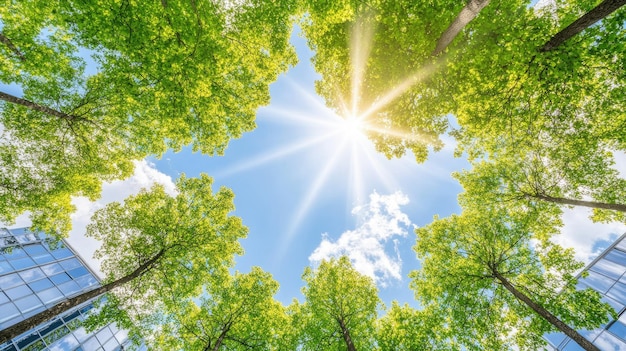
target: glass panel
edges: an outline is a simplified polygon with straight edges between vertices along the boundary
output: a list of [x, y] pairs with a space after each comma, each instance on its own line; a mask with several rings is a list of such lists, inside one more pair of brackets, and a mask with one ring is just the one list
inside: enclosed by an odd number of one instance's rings
[[5, 258], [8, 259], [25, 257], [27, 256], [25, 251], [19, 246], [13, 246], [13, 247], [5, 249]]
[[101, 346], [97, 339], [94, 337], [91, 338], [82, 344], [82, 347], [87, 350], [96, 350]]
[[626, 343], [625, 343], [609, 333], [610, 332], [604, 331], [593, 343], [598, 346], [601, 350], [608, 351], [618, 351], [626, 349]]
[[119, 330], [115, 335], [115, 337], [118, 341], [121, 344], [128, 339], [128, 331], [126, 330]]
[[82, 287], [80, 288], [85, 288], [98, 284], [98, 281], [90, 274], [89, 274], [76, 279], [75, 281]]
[[626, 326], [620, 322], [616, 321], [607, 329], [610, 331], [616, 336], [620, 337], [622, 339], [626, 339]]
[[50, 280], [46, 278], [46, 279], [39, 280], [28, 284], [31, 288], [33, 291], [38, 292], [40, 291], [54, 286], [54, 285]]
[[52, 344], [58, 340], [69, 334], [69, 329], [65, 326], [61, 324], [60, 323], [59, 328], [52, 330], [46, 335], [43, 338], [48, 345]]
[[40, 268], [35, 268], [27, 270], [20, 272], [19, 273], [19, 274], [24, 281], [27, 282], [31, 282], [45, 277], [44, 273], [43, 272]]
[[626, 285], [618, 282], [611, 288], [607, 294], [609, 296], [616, 299], [618, 301], [626, 301]]
[[14, 302], [21, 312], [27, 312], [41, 306], [41, 302], [35, 295], [31, 295]]
[[561, 350], [565, 351], [586, 351], [574, 341], [570, 339], [566, 346]]
[[43, 341], [44, 340], [39, 339], [25, 348], [22, 349], [22, 351], [40, 351], [44, 349], [45, 349], [45, 345]]
[[79, 344], [75, 337], [71, 334], [69, 334], [59, 341], [53, 345], [49, 347], [49, 351], [73, 351]]
[[610, 288], [614, 281], [609, 278], [598, 273], [592, 271], [588, 271], [588, 276], [584, 278], [580, 279], [580, 281], [597, 291], [604, 294]]
[[9, 345], [2, 349], [2, 351], [15, 351], [17, 350], [13, 344], [9, 344]]
[[27, 233], [24, 235], [17, 235], [14, 237], [18, 240], [17, 241], [23, 244], [25, 244], [31, 242], [36, 241], [39, 239], [32, 233]]
[[63, 247], [52, 251], [51, 252], [54, 257], [58, 259], [74, 256], [72, 252], [66, 247]]
[[1, 304], [5, 303], [9, 301], [8, 297], [1, 291], [0, 292], [0, 304]]
[[17, 270], [19, 270], [31, 267], [36, 265], [35, 263], [31, 258], [27, 257], [22, 257], [24, 258], [12, 259], [14, 260], [9, 260], [9, 263]]
[[66, 273], [62, 273], [55, 275], [50, 277], [51, 281], [57, 285], [59, 285], [63, 283], [71, 280], [70, 276]]
[[55, 287], [53, 287], [53, 288], [42, 291], [38, 293], [37, 294], [45, 304], [48, 304], [63, 298], [63, 294]]
[[19, 277], [17, 273], [12, 273], [14, 274], [3, 275], [5, 276], [0, 276], [0, 287], [2, 287], [2, 289], [6, 289], [19, 285], [23, 284], [23, 280]]
[[47, 276], [51, 276], [57, 273], [63, 272], [63, 268], [58, 264], [57, 263], [53, 263], [41, 267], [43, 271]]
[[47, 254], [48, 252], [43, 245], [39, 244], [31, 244], [25, 246], [24, 249], [31, 257], [39, 256], [40, 255]]
[[0, 261], [0, 274], [13, 271], [13, 269], [9, 264], [7, 261]]
[[65, 260], [60, 262], [61, 266], [67, 271], [68, 271], [74, 268], [82, 266], [82, 265], [79, 260], [75, 258], [70, 258], [72, 259]]
[[618, 302], [613, 299], [608, 297], [605, 295], [604, 294], [601, 298], [602, 301], [607, 303], [614, 309], [616, 313], [619, 313], [624, 307], [624, 305]]
[[44, 327], [39, 329], [40, 336], [41, 335], [45, 337], [45, 336], [53, 331], [63, 325], [63, 321], [62, 320], [57, 318], [55, 320]]
[[32, 293], [31, 289], [26, 285], [20, 285], [20, 286], [13, 288], [5, 290], [5, 292], [10, 299], [12, 300], [16, 300]]
[[13, 318], [19, 315], [19, 311], [15, 306], [14, 304], [9, 302], [0, 306], [0, 322], [3, 322]]
[[39, 264], [42, 264], [54, 261], [55, 260], [52, 256], [51, 254], [46, 254], [42, 255], [34, 257], [35, 262]]
[[109, 328], [107, 327], [105, 327], [99, 331], [96, 335], [96, 336], [102, 345], [104, 345], [113, 335]]
[[116, 339], [114, 338], [110, 338], [103, 346], [104, 350], [107, 351], [114, 351], [119, 345]]
[[19, 340], [17, 343], [18, 348], [23, 348], [32, 343], [40, 339], [39, 335], [35, 332], [32, 333]]
[[615, 248], [618, 248], [624, 251], [626, 251], [626, 238], [625, 238], [620, 241], [620, 242], [616, 244]]
[[0, 247], [8, 247], [14, 245], [15, 245], [19, 242], [12, 236], [8, 236], [4, 237], [0, 237]]
[[620, 278], [626, 269], [626, 267], [619, 265], [614, 262], [603, 259], [601, 259], [593, 265], [590, 269], [594, 271], [602, 273], [616, 280]]
[[89, 273], [89, 271], [84, 267], [79, 267], [69, 271], [68, 274], [73, 278], [77, 278], [84, 275]]
[[88, 333], [85, 329], [84, 327], [79, 327], [81, 328], [76, 329], [73, 333], [75, 336], [81, 343], [90, 336], [91, 336], [91, 333]]
[[77, 292], [81, 290], [81, 289], [77, 283], [73, 281], [69, 281], [67, 282], [62, 284], [57, 287], [67, 296], [70, 296]]
[[622, 266], [626, 266], [626, 252], [624, 252], [618, 249], [613, 249], [604, 257], [607, 259], [618, 263], [622, 265]]

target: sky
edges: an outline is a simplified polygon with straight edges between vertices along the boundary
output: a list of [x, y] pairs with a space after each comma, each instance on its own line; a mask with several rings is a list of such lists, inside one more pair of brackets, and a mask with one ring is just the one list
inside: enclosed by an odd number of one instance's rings
[[[407, 273], [420, 267], [412, 248], [415, 242], [414, 228], [430, 223], [434, 215], [445, 217], [458, 212], [457, 195], [463, 190], [450, 173], [470, 167], [465, 159], [453, 157], [454, 141], [446, 136], [444, 149], [431, 155], [424, 164], [417, 164], [410, 153], [402, 158], [389, 160], [375, 150], [373, 145], [365, 136], [348, 128], [341, 118], [325, 107], [323, 99], [315, 94], [314, 81], [320, 78], [309, 63], [312, 54], [303, 38], [295, 33], [291, 38], [299, 57], [299, 63], [271, 85], [271, 103], [257, 112], [257, 129], [230, 142], [224, 156], [208, 156], [191, 152], [190, 148], [136, 162], [135, 174], [128, 179], [105, 184], [101, 199], [91, 202], [83, 197], [73, 199], [78, 211], [72, 215], [73, 228], [68, 241], [97, 272], [100, 266], [91, 256], [99, 244], [83, 235], [91, 214], [111, 201], [121, 201], [127, 196], [155, 183], [165, 184], [171, 192], [174, 188], [173, 182], [184, 172], [189, 178], [205, 172], [214, 178], [214, 191], [224, 185], [235, 192], [235, 213], [249, 229], [248, 237], [241, 242], [246, 254], [236, 257], [236, 270], [247, 273], [252, 266], [258, 266], [271, 273], [281, 286], [276, 298], [287, 305], [295, 298], [303, 301], [301, 276], [307, 266], [316, 266], [321, 260], [347, 254], [357, 270], [373, 278], [379, 289], [381, 298], [388, 307], [393, 300], [416, 306]], [[577, 259], [588, 262], [612, 241], [626, 231], [626, 226], [619, 224], [593, 224], [588, 218], [590, 211], [583, 209], [565, 211], [563, 234], [553, 239], [564, 246], [575, 248]], [[626, 177], [626, 154], [617, 154], [617, 165]], [[26, 216], [21, 216], [13, 227], [29, 225]]]

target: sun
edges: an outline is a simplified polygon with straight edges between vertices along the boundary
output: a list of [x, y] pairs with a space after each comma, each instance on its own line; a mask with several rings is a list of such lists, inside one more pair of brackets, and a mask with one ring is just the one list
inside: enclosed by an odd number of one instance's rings
[[338, 126], [344, 136], [349, 139], [353, 139], [359, 137], [365, 136], [366, 124], [364, 119], [358, 116], [351, 114], [341, 119]]

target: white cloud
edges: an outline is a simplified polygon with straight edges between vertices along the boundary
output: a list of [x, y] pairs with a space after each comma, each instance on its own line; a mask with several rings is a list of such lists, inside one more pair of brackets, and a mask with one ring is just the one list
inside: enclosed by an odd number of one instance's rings
[[[160, 172], [150, 163], [145, 160], [135, 161], [135, 170], [133, 175], [127, 179], [103, 184], [102, 189], [101, 198], [93, 202], [84, 197], [76, 197], [72, 199], [72, 203], [76, 207], [76, 211], [71, 215], [72, 223], [72, 229], [67, 240], [72, 247], [89, 266], [99, 275], [103, 276], [100, 270], [100, 264], [97, 260], [93, 259], [93, 253], [101, 244], [96, 240], [85, 236], [86, 227], [89, 223], [92, 215], [95, 211], [114, 201], [121, 202], [127, 197], [137, 193], [143, 188], [149, 188], [154, 184], [159, 183], [164, 185], [167, 192], [174, 195], [175, 191], [175, 185], [170, 177]], [[30, 226], [30, 221], [27, 214], [23, 214], [17, 218], [16, 223], [10, 227], [14, 228]]]
[[[408, 204], [410, 199], [400, 191], [390, 195], [380, 195], [375, 192], [370, 195], [370, 200], [368, 204], [354, 208], [352, 214], [356, 216], [360, 225], [354, 230], [345, 231], [334, 243], [326, 234], [322, 234], [322, 242], [309, 257], [310, 263], [318, 263], [323, 260], [344, 255], [348, 256], [356, 270], [363, 274], [371, 277], [384, 288], [390, 280], [401, 280], [401, 270], [402, 262], [397, 247], [398, 242], [395, 236], [407, 237], [407, 229], [411, 224], [407, 215], [400, 210], [400, 206]], [[393, 244], [393, 254], [389, 254], [387, 246], [388, 241]]]
[[619, 236], [626, 232], [626, 225], [623, 223], [593, 223], [589, 217], [592, 214], [591, 209], [582, 208], [578, 207], [573, 209], [564, 209], [563, 219], [564, 225], [560, 234], [553, 238], [554, 242], [564, 247], [572, 247], [575, 251], [575, 257], [587, 264], [605, 249], [607, 245], [596, 245], [603, 241], [610, 244]]

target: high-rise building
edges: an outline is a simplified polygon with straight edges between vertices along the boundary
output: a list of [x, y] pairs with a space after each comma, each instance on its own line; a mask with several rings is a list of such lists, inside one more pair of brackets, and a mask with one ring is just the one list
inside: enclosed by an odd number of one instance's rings
[[[96, 276], [65, 241], [54, 242], [43, 234], [30, 232], [27, 228], [11, 229], [0, 228], [0, 331], [54, 305], [59, 302], [99, 286], [99, 281]], [[93, 308], [93, 300], [68, 311], [1, 345], [0, 351], [40, 351], [44, 350], [57, 351], [110, 351], [123, 350], [129, 343], [126, 331], [122, 330], [111, 324], [89, 334], [81, 324]]]
[[[626, 349], [626, 234], [624, 234], [586, 267], [587, 277], [579, 278], [578, 287], [582, 289], [591, 288], [602, 294], [603, 300], [613, 307], [617, 314], [618, 318], [603, 326], [594, 330], [584, 330], [578, 331], [600, 349], [606, 351], [622, 351]], [[551, 333], [545, 336], [553, 350], [573, 351], [583, 350], [578, 344], [563, 334], [564, 333]]]

